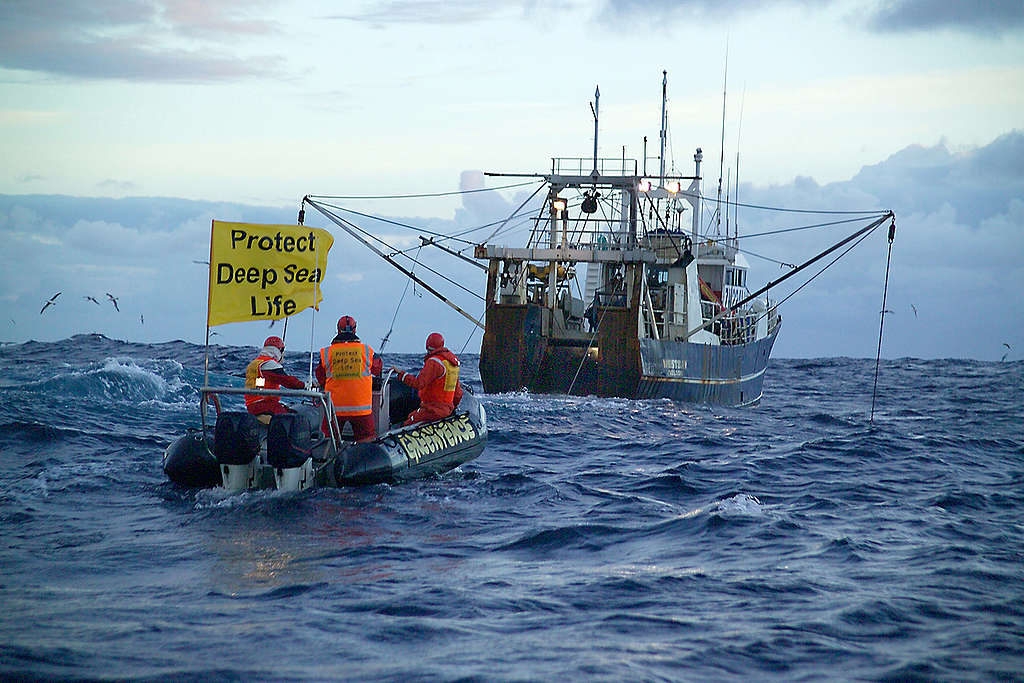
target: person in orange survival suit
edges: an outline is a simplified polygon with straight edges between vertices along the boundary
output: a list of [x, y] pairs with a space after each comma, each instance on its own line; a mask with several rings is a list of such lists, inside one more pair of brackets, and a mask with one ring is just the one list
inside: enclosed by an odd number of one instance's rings
[[[270, 336], [265, 341], [262, 349], [254, 360], [249, 363], [246, 369], [245, 388], [277, 389], [281, 387], [292, 389], [303, 389], [304, 385], [302, 381], [286, 373], [281, 363], [285, 346], [284, 342], [280, 337]], [[244, 398], [247, 411], [255, 416], [289, 413], [289, 408], [280, 402], [280, 397], [246, 394]]]
[[[364, 344], [355, 334], [356, 321], [348, 315], [339, 318], [337, 325], [338, 333], [329, 347], [321, 349], [319, 363], [316, 369], [316, 376], [321, 388], [330, 392], [339, 424], [339, 428], [343, 428], [346, 421], [352, 425], [353, 436], [356, 441], [371, 441], [377, 436], [372, 414], [372, 376], [380, 376], [382, 363], [368, 344]], [[325, 417], [324, 432], [329, 433]]]
[[440, 333], [430, 333], [426, 340], [426, 353], [424, 357], [424, 366], [416, 376], [392, 367], [398, 374], [399, 379], [408, 385], [418, 390], [420, 401], [420, 408], [413, 412], [406, 421], [405, 425], [442, 419], [451, 415], [461, 400], [463, 392], [459, 379], [459, 361], [445, 346], [445, 341]]

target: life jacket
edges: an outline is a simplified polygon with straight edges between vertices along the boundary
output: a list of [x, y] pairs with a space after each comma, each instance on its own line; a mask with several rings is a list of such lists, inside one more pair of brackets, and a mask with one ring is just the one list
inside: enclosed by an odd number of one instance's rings
[[[279, 365], [277, 360], [267, 355], [260, 355], [249, 363], [246, 369], [246, 375], [245, 388], [279, 389], [281, 385], [272, 373], [266, 376], [261, 372], [264, 364], [271, 361]], [[262, 412], [272, 412], [272, 407], [280, 402], [280, 398], [276, 396], [266, 396], [245, 394], [244, 398], [246, 407], [249, 412], [255, 414]], [[263, 378], [264, 382], [260, 387], [257, 383], [257, 378]]]
[[444, 369], [444, 374], [419, 391], [421, 403], [440, 403], [454, 406], [454, 399], [455, 389], [458, 384], [459, 370], [459, 361], [446, 347], [428, 354], [424, 363], [439, 363]]
[[320, 357], [326, 378], [324, 390], [330, 392], [337, 416], [343, 417], [368, 415], [372, 414], [372, 379], [371, 370], [373, 359], [373, 349], [368, 345], [358, 341], [335, 343], [329, 347], [321, 349]]

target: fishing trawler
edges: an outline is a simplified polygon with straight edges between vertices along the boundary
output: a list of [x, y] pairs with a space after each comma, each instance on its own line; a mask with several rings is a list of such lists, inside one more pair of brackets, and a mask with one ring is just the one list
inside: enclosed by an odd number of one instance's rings
[[[656, 177], [646, 176], [637, 160], [597, 158], [597, 111], [595, 106], [595, 145], [593, 158], [553, 158], [551, 172], [542, 176], [549, 187], [542, 212], [525, 248], [485, 244], [476, 247], [475, 256], [488, 262], [485, 329], [480, 354], [480, 373], [486, 392], [518, 391], [641, 398], [663, 397], [686, 401], [737, 406], [753, 404], [761, 398], [765, 371], [782, 319], [774, 302], [748, 290], [748, 263], [738, 248], [738, 236], [702, 237], [701, 149], [695, 150], [693, 176], [665, 175], [665, 89], [668, 81], [663, 79], [660, 168]], [[571, 290], [585, 268], [584, 289]], [[516, 177], [527, 174], [489, 174]]]

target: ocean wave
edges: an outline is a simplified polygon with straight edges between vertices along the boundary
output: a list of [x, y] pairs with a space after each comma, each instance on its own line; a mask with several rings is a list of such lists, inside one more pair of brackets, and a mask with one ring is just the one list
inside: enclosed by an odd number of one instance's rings
[[183, 367], [178, 361], [170, 360], [143, 362], [154, 369], [143, 367], [131, 358], [108, 358], [100, 363], [93, 363], [87, 370], [70, 368], [53, 376], [20, 385], [18, 391], [41, 393], [49, 396], [64, 397], [74, 396], [78, 399], [137, 403], [141, 401], [171, 399], [176, 403], [183, 395], [197, 395], [195, 389], [181, 378]]
[[[60, 342], [5, 346], [0, 353], [20, 387], [0, 386], [8, 409], [0, 427], [0, 519], [6, 532], [0, 555], [8, 604], [0, 619], [2, 675], [46, 678], [417, 679], [495, 678], [612, 680], [779, 679], [925, 677], [949, 680], [1014, 678], [1022, 662], [1020, 567], [1024, 559], [1022, 436], [1024, 388], [1008, 364], [886, 360], [875, 421], [868, 423], [873, 359], [773, 360], [761, 406], [743, 410], [689, 406], [668, 401], [484, 394], [492, 435], [481, 457], [445, 476], [398, 484], [301, 492], [190, 491], [168, 483], [160, 465], [163, 447], [195, 423], [204, 348], [183, 343], [135, 344], [84, 336]], [[239, 383], [252, 348], [211, 348], [212, 383]], [[287, 643], [287, 663], [279, 651], [259, 643]]]
[[715, 508], [716, 513], [728, 518], [759, 517], [763, 516], [766, 511], [765, 506], [754, 496], [747, 494], [738, 494], [730, 498], [718, 502]]

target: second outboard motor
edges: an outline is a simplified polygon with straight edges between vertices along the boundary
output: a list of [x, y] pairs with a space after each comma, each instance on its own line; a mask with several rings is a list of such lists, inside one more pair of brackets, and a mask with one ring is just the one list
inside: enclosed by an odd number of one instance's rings
[[234, 491], [252, 487], [255, 477], [255, 462], [259, 455], [261, 443], [261, 431], [259, 423], [254, 416], [246, 412], [234, 411], [226, 411], [218, 415], [214, 435], [214, 454], [217, 459], [221, 474], [224, 488]]
[[420, 403], [417, 391], [396, 378], [392, 378], [389, 383], [389, 403], [390, 421], [392, 425], [401, 424], [408, 418], [410, 414], [420, 407]]
[[312, 459], [315, 449], [326, 441], [319, 429], [319, 419], [315, 423], [311, 418], [317, 417], [306, 410], [273, 416], [268, 430], [267, 443], [267, 461], [274, 469], [275, 480], [278, 490], [303, 490], [314, 483], [314, 471]]

